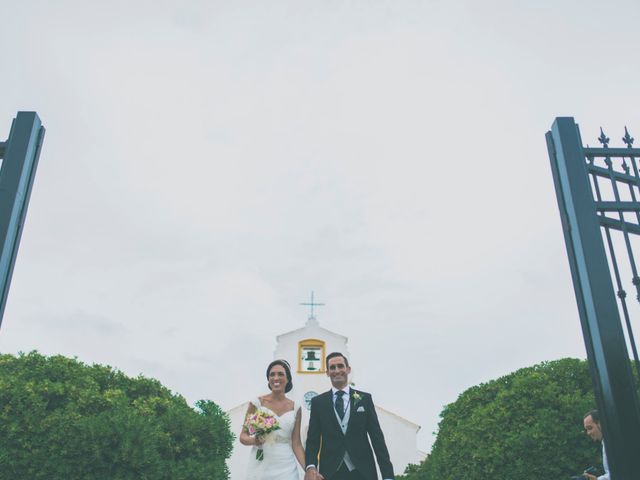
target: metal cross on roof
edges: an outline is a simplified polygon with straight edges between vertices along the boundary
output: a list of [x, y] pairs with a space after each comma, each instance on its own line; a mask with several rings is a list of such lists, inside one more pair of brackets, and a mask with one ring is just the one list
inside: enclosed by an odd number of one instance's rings
[[314, 293], [312, 290], [311, 295], [311, 301], [308, 303], [300, 303], [300, 305], [306, 306], [310, 306], [310, 312], [309, 319], [314, 319], [314, 306], [322, 306], [326, 305], [323, 303], [315, 303], [314, 300]]

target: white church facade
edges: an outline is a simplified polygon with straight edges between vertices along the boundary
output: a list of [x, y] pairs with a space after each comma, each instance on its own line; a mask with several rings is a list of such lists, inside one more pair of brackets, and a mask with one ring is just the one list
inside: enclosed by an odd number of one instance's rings
[[[287, 395], [299, 404], [303, 403], [302, 432], [302, 440], [304, 445], [308, 425], [310, 398], [330, 389], [330, 382], [326, 374], [325, 363], [326, 355], [335, 351], [342, 352], [354, 365], [358, 365], [357, 359], [352, 360], [347, 347], [348, 338], [320, 327], [313, 313], [302, 328], [277, 336], [274, 359], [285, 359], [291, 363], [293, 390]], [[376, 411], [384, 434], [396, 475], [402, 474], [409, 463], [418, 464], [427, 456], [417, 449], [417, 436], [420, 426], [401, 416], [391, 412], [376, 404]], [[228, 462], [230, 473], [230, 480], [245, 480], [247, 466], [251, 449], [241, 444], [236, 437], [231, 458]], [[237, 435], [240, 431], [249, 402], [245, 402], [228, 411], [232, 432]], [[352, 374], [350, 380], [355, 381]], [[369, 391], [364, 386], [362, 390]]]

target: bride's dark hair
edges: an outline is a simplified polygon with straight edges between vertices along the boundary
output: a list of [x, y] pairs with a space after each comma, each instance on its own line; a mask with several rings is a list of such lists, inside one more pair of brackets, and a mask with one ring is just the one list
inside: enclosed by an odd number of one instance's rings
[[[266, 377], [268, 381], [269, 377], [270, 371], [275, 365], [279, 365], [284, 368], [287, 380], [287, 383], [285, 387], [285, 393], [287, 393], [293, 388], [292, 381], [292, 377], [289, 364], [286, 360], [277, 359], [270, 363], [268, 367], [266, 373]], [[271, 388], [268, 383], [269, 390], [271, 390]]]

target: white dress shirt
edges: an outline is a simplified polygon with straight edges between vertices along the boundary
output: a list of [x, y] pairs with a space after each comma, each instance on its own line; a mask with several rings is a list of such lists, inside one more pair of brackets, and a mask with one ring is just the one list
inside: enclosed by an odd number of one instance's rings
[[604, 471], [605, 473], [601, 476], [598, 477], [598, 480], [610, 480], [610, 478], [608, 462], [606, 454], [605, 446], [603, 440], [602, 445], [602, 458]]
[[[342, 397], [343, 403], [344, 403], [343, 410], [346, 413], [348, 409], [350, 400], [350, 386], [347, 385], [347, 386], [342, 389], [341, 390], [345, 393]], [[335, 406], [335, 401], [336, 403], [338, 389], [334, 387], [332, 387], [332, 402]]]

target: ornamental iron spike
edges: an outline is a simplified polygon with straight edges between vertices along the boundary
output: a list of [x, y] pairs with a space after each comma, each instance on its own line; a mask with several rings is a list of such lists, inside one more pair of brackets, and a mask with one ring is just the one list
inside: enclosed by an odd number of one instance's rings
[[608, 146], [610, 139], [604, 133], [602, 127], [600, 127], [600, 136], [598, 137], [598, 141], [602, 144], [604, 148], [608, 148]]
[[627, 175], [630, 173], [630, 168], [626, 161], [626, 158], [623, 158], [622, 165], [621, 165], [624, 171]]
[[627, 145], [628, 148], [632, 148], [633, 142], [634, 142], [634, 138], [630, 136], [626, 126], [624, 128], [625, 132], [625, 136], [622, 138], [623, 142]]
[[632, 279], [632, 282], [636, 289], [637, 294], [636, 298], [640, 303], [640, 276], [639, 278], [636, 274]]

